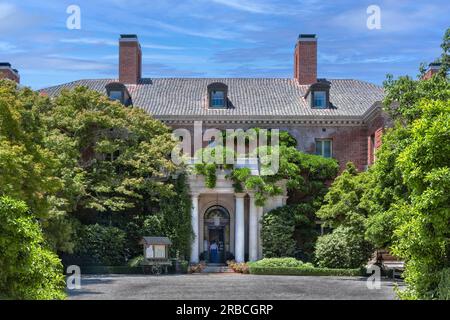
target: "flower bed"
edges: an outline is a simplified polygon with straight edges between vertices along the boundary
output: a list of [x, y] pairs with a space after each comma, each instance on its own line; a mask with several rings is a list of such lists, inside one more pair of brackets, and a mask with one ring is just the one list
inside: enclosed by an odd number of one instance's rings
[[187, 271], [189, 274], [196, 273], [201, 273], [206, 267], [206, 263], [202, 261], [198, 264], [193, 264], [189, 266]]
[[235, 272], [238, 273], [249, 274], [249, 267], [248, 263], [237, 263], [234, 261], [227, 261], [227, 265]]

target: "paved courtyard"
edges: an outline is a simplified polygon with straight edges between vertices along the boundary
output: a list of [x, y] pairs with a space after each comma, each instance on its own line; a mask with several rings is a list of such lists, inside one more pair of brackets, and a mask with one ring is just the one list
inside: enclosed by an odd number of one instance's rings
[[82, 299], [140, 299], [151, 300], [155, 299], [170, 300], [189, 299], [196, 300], [208, 299], [235, 300], [262, 300], [266, 299], [283, 300], [293, 300], [311, 299], [315, 300], [330, 299], [363, 299], [367, 300], [386, 299], [395, 299], [394, 282], [389, 280], [383, 280], [381, 289], [369, 290], [366, 285], [366, 279], [355, 277], [321, 277], [299, 276], [270, 276], [231, 274], [205, 274], [183, 275], [153, 276], [128, 276], [119, 275], [97, 276], [86, 276], [82, 278], [81, 289], [69, 291], [69, 299], [77, 300]]

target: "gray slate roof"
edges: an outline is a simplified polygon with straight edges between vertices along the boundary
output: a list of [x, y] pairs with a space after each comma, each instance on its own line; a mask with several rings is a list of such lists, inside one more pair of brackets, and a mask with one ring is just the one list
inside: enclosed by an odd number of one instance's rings
[[165, 237], [143, 237], [143, 241], [148, 245], [171, 245], [172, 243], [169, 238]]
[[[304, 98], [309, 86], [305, 85], [299, 85], [295, 79], [265, 78], [161, 78], [150, 79], [143, 79], [139, 85], [126, 85], [132, 97], [134, 106], [141, 107], [157, 118], [166, 120], [175, 119], [268, 119], [289, 119], [341, 117], [347, 118], [361, 117], [374, 107], [375, 103], [383, 99], [383, 89], [379, 86], [362, 81], [346, 79], [326, 79], [331, 82], [330, 99], [333, 108], [324, 110], [312, 109]], [[228, 85], [228, 97], [233, 107], [227, 109], [215, 110], [208, 109], [207, 92], [207, 86], [215, 82], [221, 82]], [[85, 86], [106, 94], [105, 86], [109, 83], [117, 81], [117, 79], [100, 79], [96, 80], [81, 80], [40, 90], [51, 96], [56, 96], [65, 88], [69, 89], [79, 86]]]

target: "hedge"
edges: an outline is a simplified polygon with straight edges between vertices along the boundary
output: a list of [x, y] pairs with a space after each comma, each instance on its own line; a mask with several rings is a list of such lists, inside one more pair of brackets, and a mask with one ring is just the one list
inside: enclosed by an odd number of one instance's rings
[[364, 270], [360, 269], [334, 269], [328, 268], [302, 267], [298, 268], [294, 267], [259, 267], [250, 265], [250, 274], [261, 275], [285, 275], [308, 276], [361, 276], [365, 275]]
[[144, 274], [143, 269], [142, 267], [117, 266], [81, 266], [81, 274]]

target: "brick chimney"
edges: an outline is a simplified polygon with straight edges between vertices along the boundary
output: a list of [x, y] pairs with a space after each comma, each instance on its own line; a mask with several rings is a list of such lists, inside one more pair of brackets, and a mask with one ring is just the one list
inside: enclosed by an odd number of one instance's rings
[[317, 82], [317, 40], [316, 35], [312, 34], [301, 34], [298, 39], [295, 49], [294, 60], [294, 78], [298, 80], [299, 84], [304, 85], [310, 85]]
[[14, 81], [18, 83], [20, 83], [20, 76], [18, 70], [12, 68], [10, 63], [4, 62], [0, 62], [0, 79], [9, 79]]
[[441, 65], [440, 63], [432, 63], [428, 65], [430, 66], [429, 67], [425, 73], [422, 77], [422, 80], [427, 80], [432, 78], [432, 76], [438, 73], [440, 69]]
[[142, 53], [140, 44], [137, 35], [124, 34], [120, 36], [119, 43], [119, 82], [126, 84], [137, 84], [141, 80], [142, 74]]

